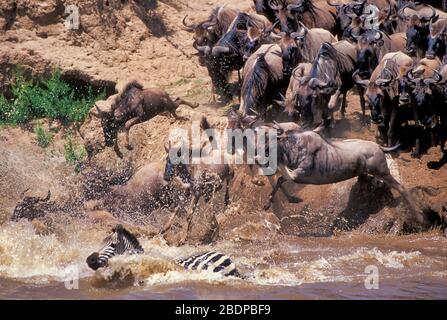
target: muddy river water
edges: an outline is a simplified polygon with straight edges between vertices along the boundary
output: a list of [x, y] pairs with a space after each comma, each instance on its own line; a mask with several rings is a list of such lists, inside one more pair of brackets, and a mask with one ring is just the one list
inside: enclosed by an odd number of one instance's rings
[[[5, 223], [0, 233], [0, 299], [214, 299], [423, 299], [447, 299], [447, 239], [434, 232], [400, 237], [357, 234], [340, 235], [335, 237], [303, 238], [280, 236], [263, 241], [222, 241], [212, 246], [187, 246], [180, 248], [169, 246], [160, 239], [141, 239], [146, 254], [139, 256], [113, 258], [109, 269], [95, 272], [89, 270], [85, 264], [85, 257], [97, 248], [96, 238], [81, 242], [82, 233], [67, 236], [62, 240], [52, 235], [38, 236], [29, 222]], [[225, 278], [217, 275], [188, 272], [180, 269], [172, 262], [175, 258], [207, 250], [218, 250], [231, 256], [246, 279]]]

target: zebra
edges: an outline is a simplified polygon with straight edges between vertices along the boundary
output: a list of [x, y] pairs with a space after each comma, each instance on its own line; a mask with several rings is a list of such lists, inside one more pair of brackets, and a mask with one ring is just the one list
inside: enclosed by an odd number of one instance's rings
[[[143, 254], [144, 250], [135, 236], [128, 231], [122, 226], [122, 225], [118, 225], [112, 229], [112, 234], [105, 239], [103, 247], [100, 251], [92, 254], [86, 260], [88, 266], [95, 271], [101, 268], [107, 267], [109, 259], [117, 255], [130, 254], [130, 255]], [[231, 258], [221, 253], [210, 251], [201, 254], [190, 256], [186, 258], [175, 260], [175, 263], [189, 271], [209, 271], [215, 273], [220, 273], [226, 276], [231, 276], [243, 278], [237, 269]]]
[[90, 268], [96, 271], [100, 268], [107, 267], [109, 259], [116, 255], [131, 254], [129, 255], [139, 254], [143, 254], [144, 250], [135, 236], [128, 231], [121, 225], [117, 225], [116, 227], [112, 229], [112, 234], [104, 240], [103, 248], [98, 252], [93, 253], [88, 257], [86, 262]]

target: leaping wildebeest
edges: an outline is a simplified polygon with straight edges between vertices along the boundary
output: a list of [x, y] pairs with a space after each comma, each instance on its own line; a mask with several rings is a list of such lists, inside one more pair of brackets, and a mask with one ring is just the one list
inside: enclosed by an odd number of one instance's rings
[[[106, 146], [114, 146], [115, 151], [119, 157], [123, 157], [118, 145], [118, 131], [124, 127], [126, 134], [126, 146], [130, 151], [129, 135], [130, 129], [137, 124], [147, 121], [162, 113], [167, 112], [174, 116], [176, 119], [180, 119], [176, 113], [177, 108], [182, 104], [186, 105], [192, 108], [197, 108], [199, 104], [193, 104], [179, 98], [173, 101], [164, 90], [153, 88], [144, 89], [142, 85], [136, 81], [132, 81], [126, 85], [122, 92], [111, 105], [111, 110], [107, 111], [101, 110], [97, 105], [89, 114], [101, 119]], [[90, 153], [92, 147], [87, 145], [87, 151]]]
[[[190, 191], [191, 195], [191, 204], [187, 216], [187, 230], [179, 245], [185, 244], [190, 235], [192, 224], [192, 220], [202, 197], [207, 204], [212, 199], [216, 192], [220, 191], [225, 187], [224, 205], [228, 207], [230, 199], [229, 193], [230, 183], [234, 176], [234, 170], [227, 164], [213, 164], [214, 152], [221, 152], [221, 150], [205, 149], [206, 146], [202, 146], [200, 151], [202, 157], [209, 157], [208, 160], [201, 159], [201, 164], [191, 164], [193, 150], [190, 147], [188, 156], [190, 161], [181, 161], [178, 163], [171, 158], [171, 156], [177, 154], [179, 158], [183, 155], [180, 154], [182, 147], [174, 147], [169, 144], [164, 146], [167, 153], [164, 178], [168, 181], [177, 180], [183, 189]], [[181, 212], [179, 207], [171, 217], [162, 232], [162, 234], [166, 233], [171, 227], [175, 217]], [[202, 118], [201, 126], [204, 131], [212, 128], [206, 118]], [[207, 136], [212, 146], [213, 136]], [[218, 226], [217, 221], [215, 218], [215, 212], [213, 212], [215, 222]]]

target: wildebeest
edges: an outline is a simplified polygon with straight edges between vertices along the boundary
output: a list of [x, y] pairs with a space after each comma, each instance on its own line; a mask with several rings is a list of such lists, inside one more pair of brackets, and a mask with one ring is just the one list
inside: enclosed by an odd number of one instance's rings
[[[445, 129], [439, 121], [440, 121], [439, 115], [445, 113], [445, 106], [443, 94], [437, 90], [433, 90], [430, 86], [430, 81], [425, 81], [432, 79], [436, 73], [436, 70], [440, 67], [440, 63], [439, 59], [432, 60], [428, 59], [423, 59], [406, 74], [406, 79], [409, 83], [412, 90], [411, 98], [411, 102], [415, 111], [415, 119], [418, 137], [430, 136], [431, 140], [431, 146], [436, 146], [439, 142], [436, 136], [436, 131], [441, 128], [440, 132]], [[418, 138], [415, 150], [412, 155], [416, 157], [421, 155], [423, 147], [420, 145], [420, 141]]]
[[310, 74], [312, 67], [312, 63], [301, 63], [294, 69], [285, 98], [285, 101], [278, 101], [278, 102], [288, 114], [291, 120], [295, 120], [295, 115], [299, 116], [300, 123], [303, 128], [308, 128], [313, 129], [315, 125], [319, 126], [324, 125], [327, 120], [331, 118], [330, 110], [329, 110], [328, 105], [321, 96], [314, 96], [312, 90], [309, 88], [308, 83], [310, 79]]
[[[121, 94], [117, 96], [116, 100], [112, 104], [110, 111], [101, 110], [96, 104], [96, 110], [92, 110], [90, 114], [101, 119], [106, 146], [113, 146], [118, 156], [123, 157], [119, 149], [117, 136], [120, 129], [124, 127], [126, 134], [126, 145], [128, 149], [132, 149], [129, 142], [129, 133], [131, 128], [138, 124], [149, 120], [162, 113], [167, 112], [171, 114], [177, 119], [180, 119], [176, 113], [177, 108], [182, 104], [195, 108], [199, 105], [186, 102], [178, 97], [174, 102], [164, 90], [154, 88], [144, 89], [142, 85], [136, 81], [132, 81], [126, 85]], [[87, 151], [90, 152], [92, 146], [87, 146]]]
[[[325, 185], [340, 182], [354, 178], [364, 179], [368, 176], [372, 176], [377, 179], [382, 181], [394, 190], [398, 191], [415, 214], [419, 208], [409, 193], [391, 174], [387, 162], [385, 152], [389, 152], [393, 149], [386, 149], [372, 142], [354, 139], [350, 140], [328, 140], [313, 131], [306, 132], [296, 131], [279, 138], [278, 143], [278, 154], [279, 178], [264, 208], [269, 209], [279, 188], [286, 182], [291, 181], [300, 184]], [[418, 213], [415, 218], [420, 222], [424, 222], [422, 216]]]
[[265, 118], [267, 111], [267, 106], [275, 101], [273, 100], [280, 98], [280, 93], [284, 94], [288, 84], [283, 75], [283, 66], [281, 48], [277, 45], [263, 45], [248, 59], [244, 68], [241, 95], [240, 111], [244, 116], [248, 114], [253, 110], [259, 111]]
[[21, 219], [26, 219], [31, 221], [37, 218], [41, 218], [45, 216], [49, 211], [53, 209], [54, 204], [50, 203], [51, 196], [51, 192], [49, 190], [46, 197], [24, 197], [27, 190], [22, 193], [22, 199], [15, 208], [11, 217], [11, 221], [17, 221]]
[[105, 205], [113, 212], [119, 211], [129, 213], [135, 212], [148, 214], [152, 211], [162, 207], [169, 207], [173, 205], [177, 205], [177, 194], [172, 188], [169, 182], [164, 179], [164, 163], [154, 162], [145, 165], [138, 170], [125, 185], [120, 185], [112, 186], [106, 197]]
[[[428, 78], [424, 80], [425, 85], [429, 86], [436, 92], [437, 92], [436, 96], [440, 98], [436, 103], [435, 106], [437, 112], [438, 120], [438, 124], [434, 129], [437, 135], [443, 155], [443, 157], [438, 166], [441, 166], [447, 163], [447, 151], [446, 147], [447, 139], [447, 66], [445, 63], [439, 70], [435, 70], [431, 78]], [[436, 168], [434, 165], [432, 168]]]
[[253, 0], [254, 2], [255, 9], [256, 13], [262, 15], [266, 16], [269, 20], [270, 22], [274, 23], [276, 19], [276, 15], [275, 11], [271, 8], [269, 4], [269, 0]]
[[390, 36], [383, 32], [376, 30], [370, 30], [357, 37], [357, 60], [359, 68], [359, 72], [358, 75], [364, 79], [366, 79], [370, 77], [373, 71], [387, 53], [392, 52], [404, 51], [406, 38], [404, 33], [394, 34]]
[[212, 54], [215, 58], [224, 59], [229, 68], [235, 71], [240, 70], [244, 65], [244, 60], [245, 50], [248, 40], [248, 31], [254, 27], [260, 30], [267, 30], [273, 26], [266, 17], [260, 15], [241, 12], [236, 17], [225, 33], [212, 49]]
[[447, 63], [447, 19], [440, 19], [434, 23], [431, 20], [429, 27], [430, 32], [428, 40], [428, 44], [426, 54], [426, 58], [433, 59], [437, 57], [442, 60], [443, 63]]
[[[308, 85], [315, 92], [312, 94], [322, 95], [329, 105], [330, 110], [336, 110], [338, 106], [340, 96], [342, 96], [341, 111], [342, 116], [344, 117], [346, 106], [346, 96], [348, 91], [354, 86], [354, 82], [352, 78], [353, 73], [357, 69], [356, 52], [355, 46], [347, 41], [341, 41], [333, 44], [327, 42], [322, 45], [317, 56], [314, 60]], [[362, 109], [364, 113], [364, 105]]]
[[312, 62], [318, 53], [321, 46], [324, 42], [335, 43], [336, 39], [329, 31], [319, 28], [308, 29], [305, 25], [299, 22], [297, 31], [290, 34], [283, 32], [279, 43], [282, 52], [283, 70], [284, 75], [290, 77], [293, 69], [301, 62]]
[[275, 11], [277, 19], [280, 21], [281, 31], [290, 33], [296, 31], [299, 21], [300, 21], [309, 28], [322, 28], [329, 31], [334, 34], [337, 34], [336, 26], [337, 28], [336, 17], [336, 12], [335, 8], [327, 4], [325, 0], [312, 1], [310, 0], [269, 0], [269, 5], [272, 10]]
[[402, 107], [398, 109], [399, 105], [399, 81], [414, 64], [412, 58], [401, 52], [394, 52], [385, 55], [380, 64], [376, 67], [369, 80], [365, 80], [358, 76], [358, 72], [353, 76], [356, 82], [367, 90], [365, 93], [371, 113], [372, 122], [379, 125], [379, 132], [383, 143], [392, 146], [397, 143], [396, 133], [399, 131], [400, 125], [407, 118], [402, 114]]
[[[401, 10], [400, 17], [405, 20], [409, 22], [407, 26], [406, 35], [407, 37], [406, 50], [408, 54], [413, 55], [419, 58], [423, 58], [424, 57], [428, 47], [428, 39], [430, 31], [429, 26], [430, 22], [434, 22], [439, 18], [447, 18], [447, 14], [436, 10], [432, 6], [425, 7], [419, 8], [416, 13], [412, 12], [411, 16], [405, 13], [405, 10], [409, 7], [405, 7]], [[430, 9], [430, 14], [426, 14], [427, 9]], [[415, 5], [414, 7], [409, 8], [416, 9]]]
[[215, 59], [211, 54], [211, 50], [221, 37], [224, 35], [239, 12], [238, 10], [226, 5], [214, 7], [207, 19], [199, 23], [190, 25], [186, 23], [186, 16], [183, 20], [184, 29], [189, 32], [194, 32], [193, 41], [194, 39], [193, 46], [198, 52], [199, 58], [199, 63], [207, 68], [209, 76], [211, 77], [212, 85], [212, 100], [214, 101], [216, 92], [219, 94], [225, 99], [231, 100], [231, 94], [228, 87], [229, 70], [222, 61]]
[[[192, 224], [192, 220], [201, 198], [207, 203], [211, 200], [215, 193], [219, 191], [225, 187], [224, 205], [228, 207], [230, 199], [229, 193], [230, 183], [234, 176], [234, 170], [227, 164], [211, 164], [214, 162], [201, 159], [201, 164], [192, 164], [192, 148], [188, 150], [189, 154], [185, 155], [189, 158], [188, 164], [181, 161], [177, 163], [173, 161], [172, 155], [177, 155], [178, 157], [185, 156], [180, 154], [182, 148], [174, 147], [169, 144], [165, 149], [167, 153], [164, 175], [164, 179], [168, 181], [180, 178], [182, 187], [190, 192], [192, 198], [191, 203], [187, 217], [187, 229], [185, 235], [180, 241], [180, 245], [185, 244], [190, 235]], [[210, 150], [206, 153], [203, 145], [200, 151], [202, 157], [206, 156], [211, 160], [214, 156], [214, 152], [220, 152], [220, 150]], [[180, 211], [178, 208], [174, 213], [167, 224], [162, 233], [167, 232], [170, 228], [175, 217]], [[202, 118], [201, 126], [204, 131], [212, 128], [206, 118]], [[210, 143], [212, 144], [212, 137], [209, 136]], [[217, 220], [214, 219], [217, 225]]]

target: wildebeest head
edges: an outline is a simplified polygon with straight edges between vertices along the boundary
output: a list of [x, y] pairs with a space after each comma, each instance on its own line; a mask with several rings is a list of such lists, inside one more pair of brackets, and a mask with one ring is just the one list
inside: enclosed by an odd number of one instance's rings
[[432, 14], [428, 16], [421, 16], [413, 14], [410, 19], [410, 23], [406, 32], [407, 41], [406, 44], [406, 50], [408, 54], [413, 55], [417, 54], [417, 50], [422, 50], [420, 51], [426, 52], [428, 44], [429, 27], [428, 23], [433, 20], [437, 19], [436, 12], [432, 7]]
[[365, 94], [367, 98], [367, 102], [371, 112], [371, 119], [373, 123], [378, 124], [382, 124], [384, 120], [382, 113], [382, 111], [385, 99], [386, 98], [392, 99], [391, 95], [389, 91], [397, 82], [397, 75], [394, 71], [394, 67], [393, 62], [389, 59], [377, 77], [371, 77], [374, 79], [368, 80], [362, 79], [359, 74], [359, 71], [356, 71], [353, 75], [354, 80], [357, 84], [362, 86], [366, 89]]
[[241, 49], [241, 53], [245, 62], [255, 51], [259, 49], [261, 45], [271, 43], [280, 38], [280, 37], [272, 33], [276, 26], [278, 22], [277, 22], [270, 27], [265, 28], [265, 27], [261, 28], [257, 25], [249, 23], [247, 30], [247, 36]]
[[314, 100], [313, 91], [309, 86], [310, 77], [305, 74], [305, 65], [300, 65], [294, 70], [293, 75], [294, 80], [298, 82], [299, 86], [294, 91], [291, 96], [288, 96], [286, 100], [285, 107], [286, 111], [290, 114], [296, 111], [299, 115], [303, 127], [310, 127], [313, 125], [314, 121], [312, 106]]
[[378, 50], [380, 50], [380, 47], [384, 45], [384, 41], [383, 39], [384, 35], [382, 32], [375, 30], [369, 30], [357, 38], [357, 60], [359, 68], [359, 76], [364, 79], [369, 78], [373, 71], [377, 66], [379, 62], [378, 59]]
[[254, 23], [250, 17], [250, 15], [242, 12], [238, 14], [226, 32], [213, 48], [212, 51], [213, 56], [217, 57], [225, 55], [226, 56], [235, 56], [240, 55], [240, 52], [243, 47], [245, 42], [247, 38], [247, 34], [250, 26]]
[[182, 156], [182, 148], [180, 147], [177, 148], [172, 146], [170, 141], [169, 144], [165, 146], [165, 150], [167, 154], [166, 158], [166, 162], [164, 174], [164, 180], [171, 183], [175, 179], [180, 180], [182, 184], [183, 184], [185, 188], [189, 188], [192, 181], [191, 175], [188, 166], [182, 161], [175, 161], [170, 157], [175, 154], [180, 160]]
[[295, 16], [296, 13], [303, 13], [300, 11], [305, 10], [304, 5], [305, 0], [296, 0], [292, 1], [286, 0], [269, 0], [268, 3], [271, 9], [276, 13], [276, 17], [280, 24], [282, 32], [293, 32], [297, 26], [297, 22]]
[[442, 57], [446, 53], [447, 31], [447, 19], [443, 19], [433, 23], [431, 20], [429, 27], [430, 33], [428, 39], [428, 45], [426, 54], [426, 58], [433, 59], [437, 56], [438, 57]]
[[408, 71], [406, 77], [411, 85], [412, 89], [412, 95], [414, 98], [414, 103], [416, 110], [418, 114], [420, 123], [424, 125], [428, 125], [433, 119], [430, 119], [431, 115], [428, 111], [430, 104], [434, 102], [433, 99], [433, 92], [429, 85], [424, 81], [424, 69], [419, 67]]
[[[443, 95], [447, 102], [447, 86], [445, 77], [438, 71], [434, 70], [433, 76], [430, 78], [425, 79], [424, 82], [427, 86], [434, 87]], [[447, 69], [446, 65], [444, 68]]]
[[285, 32], [280, 33], [281, 39], [279, 45], [281, 48], [283, 64], [283, 71], [284, 75], [289, 76], [291, 75], [293, 70], [299, 62], [303, 61], [302, 52], [305, 45], [306, 40], [309, 30], [299, 21], [299, 28], [297, 31], [290, 34]]
[[347, 4], [340, 2], [336, 2], [332, 0], [326, 0], [329, 5], [334, 7], [336, 8], [337, 22], [339, 31], [340, 30], [345, 31], [349, 29], [354, 18], [358, 16], [351, 11], [349, 4]]

